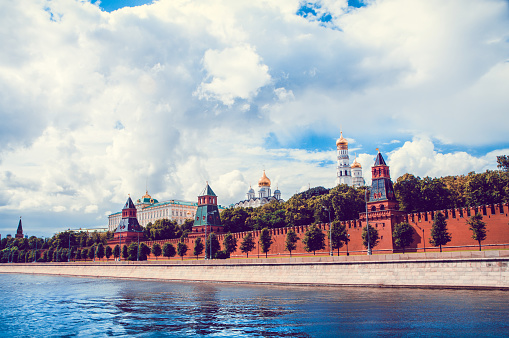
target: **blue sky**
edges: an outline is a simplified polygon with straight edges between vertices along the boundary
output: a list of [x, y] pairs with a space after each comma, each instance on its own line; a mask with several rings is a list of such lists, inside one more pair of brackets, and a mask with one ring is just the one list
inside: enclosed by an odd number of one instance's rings
[[351, 159], [356, 154], [369, 184], [369, 170], [378, 147], [391, 167], [392, 180], [407, 172], [423, 177], [467, 174], [496, 168], [496, 155], [509, 154], [507, 133], [509, 98], [509, 10], [507, 1], [372, 0], [368, 1], [327, 0], [302, 2], [298, 0], [262, 1], [215, 0], [205, 1], [109, 1], [95, 2], [62, 0], [5, 3], [0, 14], [0, 39], [4, 52], [0, 57], [0, 208], [0, 234], [14, 233], [20, 215], [28, 234], [48, 235], [69, 228], [106, 226], [108, 213], [118, 212], [129, 195], [140, 198], [146, 190], [158, 200], [181, 199], [194, 201], [208, 180], [224, 206], [244, 199], [250, 184], [255, 186], [264, 169], [285, 200], [310, 186], [333, 187], [335, 180], [335, 142], [341, 130], [349, 141]]

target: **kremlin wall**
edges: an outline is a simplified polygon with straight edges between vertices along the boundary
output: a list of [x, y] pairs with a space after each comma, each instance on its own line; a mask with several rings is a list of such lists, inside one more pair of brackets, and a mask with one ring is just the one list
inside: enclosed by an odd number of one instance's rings
[[[409, 252], [430, 252], [439, 250], [438, 247], [431, 247], [429, 243], [433, 221], [436, 211], [407, 214], [400, 211], [393, 188], [389, 167], [379, 151], [372, 169], [372, 185], [369, 191], [369, 199], [367, 203], [367, 213], [360, 213], [357, 219], [342, 222], [346, 229], [350, 239], [349, 245], [340, 249], [340, 255], [358, 254], [366, 254], [366, 249], [362, 244], [362, 230], [367, 223], [378, 231], [380, 239], [378, 245], [371, 249], [374, 254], [389, 254], [401, 252], [400, 248], [394, 246], [392, 233], [395, 225], [405, 221], [414, 228], [413, 241], [404, 251]], [[487, 237], [482, 243], [485, 249], [509, 249], [509, 204], [499, 204], [474, 207], [438, 210], [444, 214], [447, 222], [447, 228], [452, 240], [442, 248], [447, 251], [478, 250], [478, 244], [472, 237], [472, 233], [466, 222], [470, 216], [480, 213], [486, 225]], [[198, 198], [198, 206], [192, 231], [184, 241], [188, 248], [186, 258], [193, 258], [193, 251], [195, 240], [200, 236], [203, 240], [212, 230], [216, 235], [221, 246], [225, 235], [222, 231], [222, 227], [217, 204], [218, 198], [208, 184]], [[310, 254], [305, 251], [302, 241], [305, 233], [310, 225], [270, 229], [271, 237], [273, 242], [268, 253], [272, 257], [283, 257], [291, 255], [285, 249], [286, 236], [289, 230], [293, 228], [299, 238], [296, 249], [291, 253], [295, 255]], [[123, 211], [126, 216], [120, 224], [137, 223], [136, 216], [136, 209], [129, 198]], [[258, 258], [266, 255], [259, 249], [259, 239], [261, 231], [252, 231], [255, 246], [254, 250], [250, 252], [248, 256]], [[230, 257], [246, 257], [240, 250], [240, 244], [247, 232], [232, 234], [237, 241], [237, 249]], [[112, 246], [120, 244], [118, 240], [121, 233], [125, 233], [123, 238], [135, 238], [136, 234], [127, 232], [118, 228], [115, 234], [116, 241], [107, 243]], [[162, 246], [165, 242], [170, 242], [176, 247], [180, 239], [145, 241], [146, 245], [150, 247], [157, 242]], [[329, 254], [328, 236], [325, 237], [325, 249], [316, 253], [320, 255]], [[324, 233], [329, 231], [329, 224], [317, 224]]]

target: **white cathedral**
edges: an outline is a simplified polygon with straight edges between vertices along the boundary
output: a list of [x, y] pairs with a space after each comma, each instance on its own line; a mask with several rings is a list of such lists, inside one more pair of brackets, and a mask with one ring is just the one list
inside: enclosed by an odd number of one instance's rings
[[266, 175], [264, 170], [262, 176], [258, 182], [259, 189], [257, 198], [255, 191], [251, 186], [247, 193], [247, 199], [239, 202], [234, 205], [235, 208], [242, 207], [258, 207], [268, 203], [274, 200], [280, 202], [284, 202], [281, 198], [281, 193], [279, 189], [275, 190], [273, 195], [271, 197], [271, 181]]
[[362, 173], [362, 168], [360, 164], [355, 160], [350, 167], [349, 161], [348, 146], [348, 142], [343, 136], [341, 131], [340, 138], [336, 140], [337, 152], [337, 172], [336, 185], [341, 184], [347, 184], [348, 186], [359, 187], [364, 186], [365, 182]]

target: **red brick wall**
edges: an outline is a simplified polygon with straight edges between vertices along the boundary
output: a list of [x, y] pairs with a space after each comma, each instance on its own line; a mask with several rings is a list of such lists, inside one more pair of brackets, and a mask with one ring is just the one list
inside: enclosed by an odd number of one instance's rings
[[[414, 241], [405, 251], [409, 252], [423, 252], [423, 241], [426, 246], [426, 251], [436, 251], [440, 249], [431, 247], [429, 240], [433, 221], [431, 216], [436, 212], [426, 212], [410, 214], [403, 214], [397, 211], [386, 210], [369, 213], [369, 224], [377, 230], [381, 239], [378, 245], [373, 249], [373, 253], [384, 253], [401, 252], [393, 246], [392, 231], [395, 224], [406, 220], [415, 228]], [[509, 204], [502, 205], [488, 206], [477, 208], [483, 216], [483, 220], [487, 225], [487, 239], [481, 243], [488, 248], [499, 249], [509, 248]], [[445, 246], [443, 250], [477, 250], [478, 243], [472, 239], [472, 232], [466, 222], [468, 218], [467, 210], [470, 209], [470, 215], [475, 214], [476, 208], [455, 209], [442, 210], [442, 213], [447, 215], [447, 227], [453, 240]], [[366, 254], [366, 250], [362, 244], [362, 228], [366, 226], [365, 214], [361, 214], [359, 219], [342, 222], [345, 226], [350, 237], [348, 249], [351, 254]], [[289, 252], [285, 250], [286, 233], [291, 227], [270, 230], [273, 241], [268, 256], [289, 256]], [[292, 227], [300, 239], [297, 243], [297, 247], [291, 255], [309, 254], [304, 250], [303, 238], [308, 226]], [[259, 248], [258, 242], [260, 231], [253, 231], [255, 248], [249, 253], [249, 257], [265, 257]], [[247, 232], [233, 234], [237, 241], [237, 251], [233, 253], [231, 257], [247, 257], [239, 248], [242, 240]], [[193, 252], [195, 237], [184, 240], [188, 246], [188, 251], [185, 258], [193, 258]], [[150, 247], [156, 242], [163, 246], [165, 242], [170, 242], [176, 247], [179, 239], [172, 240], [144, 241]], [[315, 253], [324, 255], [329, 253], [328, 235], [325, 239], [325, 250]], [[329, 231], [328, 224], [317, 224], [322, 231]], [[345, 255], [347, 250], [345, 246], [339, 250], [341, 255]], [[222, 246], [224, 235], [218, 235], [218, 239]], [[156, 259], [151, 254], [148, 259]], [[176, 257], [171, 259], [181, 259], [178, 255]], [[497, 244], [505, 244], [501, 246], [494, 246]], [[422, 233], [424, 228], [424, 242]], [[336, 249], [333, 255], [337, 255]], [[158, 259], [166, 259], [164, 256]], [[110, 244], [113, 248], [115, 244]]]

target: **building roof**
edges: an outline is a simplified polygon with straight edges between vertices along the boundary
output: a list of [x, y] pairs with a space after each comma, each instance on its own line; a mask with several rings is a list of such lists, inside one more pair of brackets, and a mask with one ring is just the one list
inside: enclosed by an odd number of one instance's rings
[[207, 181], [207, 184], [203, 191], [202, 192], [199, 196], [217, 196], [210, 187]]
[[386, 166], [387, 165], [384, 159], [383, 158], [382, 154], [379, 152], [381, 151], [379, 151], [375, 160], [374, 166], [378, 166], [382, 165]]
[[266, 170], [263, 170], [263, 174], [258, 183], [259, 187], [265, 186], [269, 187], [271, 186], [271, 182], [269, 178], [266, 176], [265, 171]]
[[341, 130], [340, 137], [341, 138], [337, 139], [336, 144], [337, 146], [344, 145], [348, 145], [348, 141], [343, 137], [342, 132]]
[[18, 234], [22, 234], [23, 232], [22, 225], [21, 216], [18, 224], [17, 233]]
[[129, 195], [127, 202], [126, 200], [126, 204], [125, 204], [123, 209], [132, 209], [134, 208], [135, 210], [135, 206], [130, 196]]

